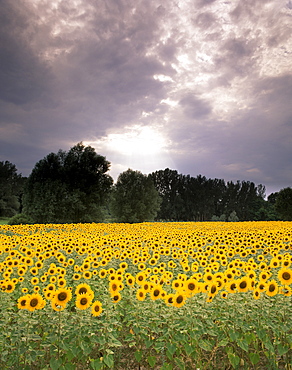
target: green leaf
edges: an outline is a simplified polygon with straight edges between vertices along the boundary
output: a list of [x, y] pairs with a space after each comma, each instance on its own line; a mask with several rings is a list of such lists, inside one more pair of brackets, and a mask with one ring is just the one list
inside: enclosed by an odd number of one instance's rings
[[161, 366], [160, 370], [172, 370], [173, 368], [171, 364], [164, 363], [162, 367]]
[[227, 338], [225, 338], [219, 341], [217, 346], [220, 347], [220, 346], [224, 347], [229, 343], [229, 339]]
[[235, 368], [239, 365], [240, 361], [240, 358], [235, 354], [231, 352], [229, 352], [228, 355], [229, 360], [232, 366]]
[[248, 344], [245, 339], [246, 338], [241, 338], [237, 340], [237, 342], [238, 346], [244, 350], [244, 351], [248, 352]]
[[183, 370], [185, 369], [185, 365], [183, 361], [181, 359], [177, 358], [175, 358], [175, 362], [176, 364], [179, 368], [179, 369]]
[[211, 351], [213, 348], [213, 343], [210, 341], [205, 340], [201, 339], [198, 343], [200, 347], [201, 348], [207, 351]]
[[245, 336], [245, 341], [246, 341], [248, 345], [252, 342], [255, 341], [256, 337], [254, 333], [246, 333]]
[[65, 370], [75, 370], [75, 365], [70, 363], [67, 363], [64, 367]]
[[148, 356], [147, 360], [150, 366], [150, 367], [154, 367], [156, 362], [156, 357], [152, 356]]
[[265, 339], [264, 344], [266, 348], [269, 352], [274, 353], [274, 348], [271, 342], [267, 337], [266, 340]]
[[188, 356], [190, 356], [191, 355], [193, 351], [193, 347], [187, 343], [185, 343], [184, 346], [185, 351], [187, 355]]
[[279, 344], [277, 347], [278, 353], [281, 356], [288, 352], [288, 351], [290, 348], [290, 346]]
[[99, 358], [95, 359], [97, 360], [91, 360], [90, 365], [91, 366], [93, 370], [98, 370], [102, 369], [103, 365], [102, 360], [101, 362]]
[[114, 362], [114, 358], [112, 354], [107, 354], [109, 355], [104, 356], [103, 361], [106, 365], [107, 366], [110, 368], [113, 367]]
[[252, 364], [255, 365], [259, 362], [260, 358], [259, 354], [257, 353], [249, 353], [249, 358]]
[[137, 350], [134, 354], [135, 358], [139, 364], [140, 360], [141, 362], [142, 356], [142, 351]]
[[167, 346], [166, 346], [171, 355], [173, 355], [175, 353], [176, 349], [176, 345], [171, 343], [168, 343]]
[[58, 370], [60, 367], [62, 363], [62, 360], [60, 359], [51, 358], [50, 361], [50, 365], [52, 370]]
[[146, 340], [145, 341], [146, 348], [149, 348], [152, 344], [153, 343], [152, 340], [148, 339]]
[[96, 360], [92, 360], [90, 364], [93, 370], [98, 370], [102, 369], [103, 365], [102, 361], [99, 359], [94, 359]]
[[239, 339], [240, 334], [236, 331], [230, 330], [229, 335], [229, 336], [232, 342], [233, 341], [237, 341], [238, 337]]

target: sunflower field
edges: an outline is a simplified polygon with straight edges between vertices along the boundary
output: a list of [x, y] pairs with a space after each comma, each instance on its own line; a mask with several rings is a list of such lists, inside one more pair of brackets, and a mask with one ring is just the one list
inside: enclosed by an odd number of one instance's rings
[[292, 369], [292, 237], [291, 222], [177, 222], [173, 223], [109, 224], [41, 224], [12, 226], [0, 225], [0, 326], [0, 369], [62, 369], [67, 370], [82, 369], [141, 369]]

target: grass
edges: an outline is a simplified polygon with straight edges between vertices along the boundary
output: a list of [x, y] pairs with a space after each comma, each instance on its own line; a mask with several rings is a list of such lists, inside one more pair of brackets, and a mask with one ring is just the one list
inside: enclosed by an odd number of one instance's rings
[[7, 225], [8, 222], [10, 218], [6, 217], [0, 217], [0, 225]]

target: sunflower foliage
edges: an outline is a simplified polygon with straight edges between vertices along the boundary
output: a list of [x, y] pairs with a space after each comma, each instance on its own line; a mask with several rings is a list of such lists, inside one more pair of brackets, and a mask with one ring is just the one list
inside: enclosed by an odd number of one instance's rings
[[146, 222], [133, 224], [70, 224], [0, 225], [0, 248], [1, 298], [0, 369], [94, 369], [228, 369], [290, 369], [292, 360], [292, 341], [291, 306], [292, 284], [291, 222], [277, 222], [195, 223], [191, 222], [163, 223]]

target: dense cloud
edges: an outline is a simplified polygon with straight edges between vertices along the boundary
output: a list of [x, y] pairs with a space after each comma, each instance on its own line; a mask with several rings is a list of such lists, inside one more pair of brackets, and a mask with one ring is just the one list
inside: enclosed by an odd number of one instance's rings
[[131, 166], [143, 172], [148, 172], [165, 167], [176, 168], [180, 173], [236, 180], [249, 180], [266, 185], [269, 192], [291, 185], [292, 178], [291, 157], [291, 33], [289, 28], [292, 12], [291, 1], [267, 0], [228, 1], [222, 0], [173, 1], [163, 2], [144, 0], [70, 1], [60, 0], [1, 1], [0, 30], [0, 160], [11, 160], [24, 175], [28, 175], [36, 162], [52, 151], [65, 150], [80, 141], [91, 144], [112, 163], [112, 172], [114, 176]]

